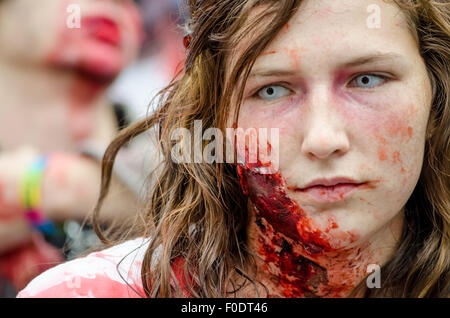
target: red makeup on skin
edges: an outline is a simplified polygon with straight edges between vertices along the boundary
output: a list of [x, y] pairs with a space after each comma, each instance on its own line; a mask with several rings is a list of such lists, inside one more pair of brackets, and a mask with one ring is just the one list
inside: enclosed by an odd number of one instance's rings
[[[340, 230], [334, 219], [329, 217], [326, 227], [319, 227], [313, 219], [309, 218], [299, 204], [288, 196], [285, 190], [285, 181], [280, 173], [269, 175], [260, 174], [257, 168], [264, 165], [259, 162], [255, 164], [238, 165], [238, 170], [243, 190], [252, 203], [258, 235], [257, 244], [258, 254], [263, 258], [265, 271], [270, 272], [273, 265], [276, 272], [272, 278], [281, 289], [280, 297], [339, 297], [351, 291], [354, 286], [354, 281], [345, 270], [345, 266], [353, 267], [358, 272], [363, 273], [364, 269], [360, 262], [362, 255], [361, 249], [350, 249], [346, 251], [338, 251], [335, 247], [345, 240], [350, 244], [358, 239], [358, 235], [352, 232]], [[340, 178], [333, 180], [317, 180], [308, 184], [308, 188], [313, 188], [320, 184], [326, 184], [331, 188], [330, 184], [338, 184], [344, 181], [349, 182], [349, 179]], [[326, 263], [340, 262], [341, 266], [334, 266], [334, 271], [330, 272], [321, 264], [324, 258], [329, 258]], [[370, 259], [369, 251], [364, 251], [366, 260]], [[328, 196], [326, 201], [333, 201]], [[323, 200], [322, 196], [318, 199]]]
[[113, 46], [119, 46], [121, 42], [121, 33], [117, 23], [112, 19], [105, 16], [92, 16], [90, 17], [86, 17], [82, 19], [82, 27], [86, 29], [88, 34], [92, 37], [100, 41]]

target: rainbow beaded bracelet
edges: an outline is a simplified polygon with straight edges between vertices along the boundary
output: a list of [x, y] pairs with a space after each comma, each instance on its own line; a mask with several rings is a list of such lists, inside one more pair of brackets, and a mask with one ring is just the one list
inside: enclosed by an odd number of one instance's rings
[[21, 186], [21, 197], [26, 217], [32, 226], [34, 228], [47, 235], [54, 235], [56, 231], [55, 225], [44, 217], [41, 208], [41, 187], [45, 169], [48, 162], [47, 156], [40, 156], [33, 162], [26, 173]]

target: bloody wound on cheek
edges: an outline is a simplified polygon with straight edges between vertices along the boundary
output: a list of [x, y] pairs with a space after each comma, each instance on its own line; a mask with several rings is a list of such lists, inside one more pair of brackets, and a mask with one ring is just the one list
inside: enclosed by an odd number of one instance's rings
[[[248, 196], [255, 206], [257, 215], [263, 217], [277, 232], [285, 235], [296, 242], [300, 243], [308, 254], [313, 255], [320, 254], [334, 250], [329, 241], [324, 234], [338, 227], [335, 222], [329, 222], [327, 228], [322, 231], [317, 226], [314, 221], [307, 217], [303, 209], [294, 201], [289, 198], [284, 189], [284, 182], [280, 173], [270, 174], [262, 174], [255, 171], [259, 164], [248, 164], [244, 165], [238, 165], [238, 172], [244, 194]], [[354, 241], [354, 237], [349, 238]]]

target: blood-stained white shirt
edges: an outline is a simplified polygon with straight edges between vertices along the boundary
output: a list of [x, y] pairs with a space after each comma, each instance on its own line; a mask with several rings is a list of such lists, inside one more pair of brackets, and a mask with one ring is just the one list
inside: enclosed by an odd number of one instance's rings
[[87, 256], [76, 259], [51, 268], [34, 279], [20, 292], [17, 297], [22, 298], [36, 297], [39, 298], [135, 298], [146, 297], [142, 287], [141, 274], [141, 270], [143, 258], [150, 239], [138, 238], [138, 239], [127, 241], [123, 243], [101, 251], [92, 253]]

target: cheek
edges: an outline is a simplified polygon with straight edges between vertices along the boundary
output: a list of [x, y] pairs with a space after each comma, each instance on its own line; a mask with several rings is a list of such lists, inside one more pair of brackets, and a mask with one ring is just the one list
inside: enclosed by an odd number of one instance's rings
[[298, 97], [293, 97], [288, 99], [280, 105], [274, 106], [262, 106], [255, 103], [250, 103], [242, 106], [239, 116], [238, 126], [244, 129], [253, 128], [257, 129], [261, 128], [270, 129], [277, 129], [280, 137], [280, 145], [282, 149], [284, 148], [293, 149], [291, 144], [296, 142], [301, 123], [301, 118], [304, 118], [303, 109], [299, 105], [300, 101]]
[[241, 107], [239, 115], [239, 124], [248, 127], [257, 127], [262, 125], [266, 127], [276, 127], [287, 133], [299, 127], [299, 120], [304, 117], [304, 107], [300, 106], [305, 103], [304, 97], [297, 95], [286, 97], [280, 101], [276, 101], [271, 103], [257, 100], [247, 100]]
[[377, 143], [377, 153], [380, 166], [385, 167], [385, 172], [390, 174], [391, 180], [386, 180], [394, 188], [405, 195], [409, 194], [415, 186], [421, 171], [423, 160], [423, 153], [425, 141], [424, 137], [425, 135], [426, 122], [421, 114], [417, 110], [418, 108], [413, 105], [409, 105], [402, 111], [388, 115], [382, 120], [378, 126], [378, 132], [374, 132]]
[[246, 135], [253, 135], [253, 139], [246, 137], [245, 141], [242, 139], [237, 139], [236, 150], [239, 162], [256, 163], [260, 165], [260, 171], [265, 171], [265, 173], [273, 173], [284, 169], [286, 164], [283, 159], [288, 158], [292, 158], [294, 153], [299, 148], [295, 146], [298, 140], [297, 136], [298, 129], [299, 107], [287, 110], [283, 113], [277, 113], [275, 109], [268, 108], [261, 110], [253, 111], [241, 111], [239, 118], [238, 128], [249, 134]]
[[417, 161], [416, 159], [422, 155], [420, 149], [423, 148], [426, 123], [427, 116], [414, 104], [400, 101], [394, 104], [391, 100], [388, 104], [382, 104], [374, 105], [369, 108], [342, 107], [340, 110], [342, 116], [348, 122], [347, 126], [350, 127], [352, 142], [357, 147], [364, 153], [369, 164], [385, 168], [389, 167], [390, 172], [406, 175], [414, 170]]
[[350, 113], [347, 109], [341, 111], [349, 123], [348, 127], [352, 127], [352, 142], [361, 153], [364, 159], [363, 163], [367, 170], [378, 179], [380, 179], [379, 190], [374, 192], [372, 197], [368, 198], [376, 207], [378, 215], [382, 218], [387, 214], [381, 212], [390, 209], [394, 212], [400, 210], [409, 198], [417, 183], [422, 167], [426, 125], [428, 117], [425, 111], [415, 104], [401, 101], [395, 104], [375, 105], [373, 109]]

